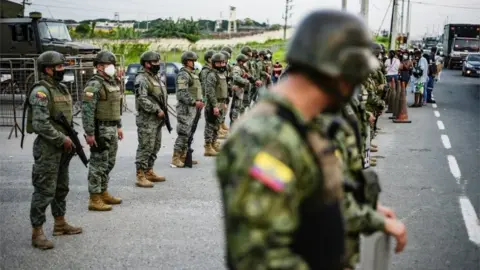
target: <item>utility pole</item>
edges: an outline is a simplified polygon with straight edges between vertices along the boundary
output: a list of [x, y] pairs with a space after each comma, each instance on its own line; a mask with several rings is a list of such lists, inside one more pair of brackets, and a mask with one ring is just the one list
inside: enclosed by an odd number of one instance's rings
[[286, 40], [286, 31], [287, 29], [289, 17], [290, 19], [292, 15], [291, 11], [293, 6], [292, 4], [293, 0], [285, 0], [285, 12], [282, 17], [284, 20], [284, 27], [283, 39]]
[[393, 0], [392, 17], [391, 21], [390, 34], [389, 50], [395, 50], [396, 46], [396, 40], [398, 29], [397, 31], [398, 11], [398, 0]]
[[369, 8], [369, 0], [361, 0], [361, 12], [360, 10], [361, 15], [364, 19], [366, 24], [368, 25]]
[[342, 0], [342, 10], [345, 11], [347, 10], [347, 0]]
[[410, 35], [410, 31], [411, 15], [411, 4], [410, 0], [408, 0], [407, 5], [406, 28], [407, 42], [408, 42]]
[[400, 34], [404, 35], [404, 10], [405, 0], [402, 0], [401, 15], [400, 30]]
[[32, 3], [31, 4], [30, 0], [23, 0], [22, 3], [22, 14], [24, 18], [25, 16], [25, 6], [27, 5], [31, 5]]

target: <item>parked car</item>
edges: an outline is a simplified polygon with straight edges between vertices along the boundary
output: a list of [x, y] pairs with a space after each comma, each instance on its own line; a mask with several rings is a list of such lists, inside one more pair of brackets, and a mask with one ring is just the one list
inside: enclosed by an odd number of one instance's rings
[[[125, 89], [129, 91], [134, 91], [134, 85], [135, 77], [137, 73], [140, 69], [141, 65], [137, 63], [138, 64], [129, 64], [126, 71], [125, 76], [124, 82], [125, 84]], [[159, 71], [161, 82], [162, 80], [162, 82], [164, 86], [166, 81], [165, 70], [165, 63], [161, 63], [160, 66], [160, 71]]]
[[[171, 94], [176, 92], [175, 80], [178, 73], [183, 66], [181, 63], [177, 62], [167, 62], [166, 64], [165, 71], [166, 81], [167, 91], [170, 95]], [[200, 72], [203, 66], [199, 63], [195, 61], [195, 69], [197, 74]]]
[[480, 75], [480, 55], [478, 54], [469, 54], [463, 63], [462, 70], [462, 76]]

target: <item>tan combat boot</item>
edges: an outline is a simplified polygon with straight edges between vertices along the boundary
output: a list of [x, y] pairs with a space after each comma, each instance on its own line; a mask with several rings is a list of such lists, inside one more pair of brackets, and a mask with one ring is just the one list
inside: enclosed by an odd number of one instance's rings
[[112, 210], [112, 206], [106, 203], [103, 199], [102, 194], [90, 194], [88, 209], [88, 210], [93, 211], [108, 211]]
[[174, 167], [180, 168], [184, 167], [184, 159], [182, 159], [182, 157], [183, 153], [178, 151], [174, 151], [172, 158], [171, 165], [176, 166]]
[[144, 172], [142, 169], [138, 169], [136, 175], [136, 186], [146, 188], [151, 188], [153, 187], [153, 183], [146, 179]]
[[66, 222], [64, 216], [58, 216], [60, 217], [55, 217], [54, 225], [53, 236], [66, 235], [80, 234], [83, 231], [81, 227], [76, 227], [72, 226]]
[[[184, 161], [185, 161], [187, 153], [188, 150], [184, 150], [181, 154], [181, 160]], [[194, 165], [198, 164], [198, 161], [197, 160], [193, 160], [193, 156], [192, 158], [192, 164]]]
[[217, 138], [220, 139], [226, 139], [227, 134], [223, 133], [223, 131], [220, 131], [220, 128], [219, 131], [217, 133]]
[[145, 173], [145, 177], [148, 181], [153, 182], [162, 182], [166, 181], [166, 178], [164, 176], [160, 176], [155, 173], [152, 168], [149, 168]]
[[43, 232], [42, 226], [38, 227], [33, 227], [32, 230], [32, 246], [36, 248], [38, 248], [44, 250], [48, 249], [52, 249], [54, 246], [53, 242], [49, 241], [46, 237]]
[[370, 144], [372, 148], [377, 148], [379, 147], [375, 144], [372, 143]]
[[204, 150], [205, 148], [204, 156], [216, 156], [218, 153], [213, 149], [215, 148], [213, 148], [211, 143], [207, 143], [206, 145], [205, 143]]
[[370, 160], [370, 166], [375, 167], [377, 165], [376, 160]]
[[378, 148], [372, 147], [370, 148], [370, 152], [378, 152]]
[[225, 122], [221, 124], [221, 128], [224, 130], [228, 131], [229, 129], [225, 123]]
[[212, 144], [212, 148], [217, 152], [220, 152], [221, 148], [221, 146], [220, 142], [216, 141]]
[[109, 191], [103, 191], [105, 192], [101, 193], [101, 197], [104, 203], [108, 204], [109, 205], [114, 205], [123, 203], [121, 198], [111, 196], [108, 192]]

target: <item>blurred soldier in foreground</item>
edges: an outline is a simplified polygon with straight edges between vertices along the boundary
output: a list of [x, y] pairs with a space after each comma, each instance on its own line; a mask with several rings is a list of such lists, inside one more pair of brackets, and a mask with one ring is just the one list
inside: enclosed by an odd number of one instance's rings
[[34, 85], [28, 97], [27, 106], [28, 110], [27, 123], [27, 133], [37, 133], [33, 146], [34, 163], [32, 173], [32, 182], [34, 189], [31, 202], [30, 217], [32, 228], [32, 246], [41, 249], [50, 249], [54, 247], [53, 243], [45, 237], [42, 227], [46, 220], [45, 214], [46, 208], [50, 205], [54, 220], [53, 236], [76, 234], [82, 233], [82, 228], [69, 225], [64, 218], [66, 211], [66, 198], [69, 191], [69, 166], [74, 145], [70, 137], [66, 136], [66, 130], [53, 120], [58, 113], [63, 113], [69, 122], [72, 122], [72, 98], [67, 88], [62, 82], [65, 71], [64, 67], [65, 59], [63, 55], [54, 51], [46, 51], [37, 58], [38, 69], [42, 76], [41, 80]]
[[328, 138], [335, 134], [320, 134], [309, 127], [309, 123], [322, 112], [339, 112], [350, 99], [355, 89], [377, 65], [370, 51], [370, 34], [362, 19], [340, 11], [315, 11], [308, 15], [300, 24], [290, 43], [286, 58], [290, 66], [289, 75], [272, 88], [235, 126], [216, 160], [217, 172], [223, 196], [227, 247], [227, 261], [229, 269], [343, 269], [344, 245], [344, 228], [341, 207], [343, 195], [343, 175], [340, 161], [334, 154], [335, 147]]
[[[174, 145], [174, 150], [171, 163], [173, 166], [179, 168], [184, 167], [184, 162], [187, 152], [188, 144], [188, 140], [197, 109], [202, 109], [204, 105], [203, 101], [201, 85], [199, 77], [195, 73], [194, 64], [198, 58], [194, 52], [188, 51], [182, 54], [181, 59], [183, 65], [176, 77], [176, 96], [178, 101], [176, 106], [177, 118], [177, 125], [176, 129], [178, 136]], [[198, 164], [198, 161], [193, 160], [192, 164]]]
[[88, 176], [89, 191], [90, 195], [88, 209], [94, 211], [108, 211], [112, 209], [112, 204], [120, 204], [122, 199], [111, 196], [108, 191], [109, 174], [115, 165], [119, 139], [123, 139], [123, 135], [121, 119], [121, 104], [122, 96], [120, 90], [119, 82], [114, 77], [116, 60], [115, 55], [108, 51], [103, 51], [98, 53], [94, 61], [97, 72], [87, 83], [84, 91], [82, 113], [83, 125], [86, 136], [86, 141], [90, 148], [90, 162]]
[[204, 156], [216, 156], [220, 148], [220, 144], [217, 140], [220, 127], [222, 119], [222, 115], [226, 112], [227, 107], [228, 89], [227, 81], [225, 73], [226, 69], [226, 58], [224, 54], [220, 53], [215, 53], [212, 57], [211, 61], [212, 65], [212, 71], [207, 74], [205, 85], [206, 89], [205, 89], [207, 104], [205, 111], [206, 124], [204, 133], [205, 145], [205, 149]]
[[167, 97], [166, 90], [162, 89], [160, 81], [157, 75], [160, 68], [160, 56], [157, 52], [151, 51], [147, 51], [141, 55], [140, 62], [142, 66], [138, 72], [135, 79], [135, 90], [137, 113], [136, 120], [138, 139], [138, 146], [136, 154], [136, 185], [139, 187], [148, 188], [153, 187], [152, 182], [162, 182], [166, 180], [165, 177], [157, 175], [153, 170], [154, 164], [157, 157], [157, 154], [161, 147], [161, 130], [165, 123], [165, 114], [167, 103]]

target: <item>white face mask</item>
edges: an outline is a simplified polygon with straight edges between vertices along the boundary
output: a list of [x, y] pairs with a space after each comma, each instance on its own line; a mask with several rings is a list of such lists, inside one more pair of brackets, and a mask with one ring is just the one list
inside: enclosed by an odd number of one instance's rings
[[113, 77], [115, 73], [115, 68], [113, 64], [111, 64], [107, 66], [104, 70], [105, 73], [111, 77]]
[[406, 60], [408, 60], [409, 56], [408, 58], [408, 55], [403, 55], [403, 59]]

